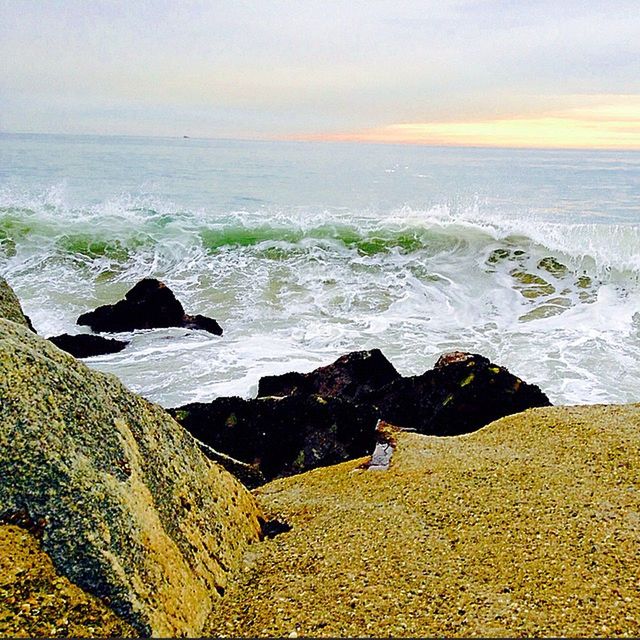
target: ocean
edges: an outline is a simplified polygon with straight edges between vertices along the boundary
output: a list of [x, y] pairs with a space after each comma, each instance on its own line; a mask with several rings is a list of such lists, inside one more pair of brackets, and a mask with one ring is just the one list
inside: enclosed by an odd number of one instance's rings
[[169, 407], [226, 395], [253, 396], [260, 376], [294, 370], [308, 371], [352, 350], [380, 348], [403, 375], [414, 375], [432, 367], [440, 353], [456, 349], [480, 353], [544, 390], [555, 404], [640, 402], [640, 152], [520, 150], [359, 144], [13, 134], [0, 134], [0, 274], [10, 282], [40, 335], [86, 332], [74, 323], [81, 313], [117, 300], [142, 277], [156, 277], [170, 286], [188, 313], [212, 316], [225, 328], [223, 337], [178, 328], [121, 334], [132, 343], [121, 353], [85, 360], [90, 367], [116, 374], [130, 389]]

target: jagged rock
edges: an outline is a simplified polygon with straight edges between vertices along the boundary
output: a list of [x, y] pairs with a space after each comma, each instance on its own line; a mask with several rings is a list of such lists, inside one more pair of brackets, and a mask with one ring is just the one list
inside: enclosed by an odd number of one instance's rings
[[222, 329], [215, 320], [199, 315], [189, 315], [185, 314], [182, 304], [176, 299], [172, 291], [162, 282], [151, 278], [142, 280], [126, 293], [125, 299], [111, 305], [103, 305], [78, 317], [77, 324], [89, 326], [92, 330], [102, 332], [117, 332], [156, 328], [179, 327], [194, 329], [202, 329], [216, 335], [222, 335]]
[[75, 335], [64, 334], [51, 337], [47, 339], [60, 349], [67, 352], [77, 358], [84, 358], [101, 355], [115, 353], [123, 350], [130, 343], [127, 341], [116, 340], [88, 334], [81, 334]]
[[215, 449], [257, 468], [267, 480], [302, 472], [321, 466], [334, 464], [370, 453], [375, 445], [376, 437], [375, 433], [376, 417], [370, 409], [336, 398], [296, 394], [280, 398], [271, 397], [248, 400], [237, 397], [220, 398], [208, 403], [193, 403], [168, 411], [199, 440]]
[[454, 435], [472, 432], [499, 418], [535, 407], [551, 406], [549, 399], [537, 386], [524, 382], [504, 368], [497, 366], [481, 355], [459, 352], [442, 355], [434, 368], [419, 376], [400, 378], [369, 395], [366, 400], [374, 405], [381, 419], [404, 428], [411, 428], [420, 433], [431, 435]]
[[352, 352], [339, 358], [332, 364], [318, 368], [307, 374], [292, 372], [281, 375], [267, 376], [260, 379], [258, 387], [258, 397], [289, 395], [293, 393], [312, 394], [342, 398], [358, 402], [372, 392], [400, 378], [400, 375], [378, 348], [373, 350]]
[[0, 277], [0, 318], [4, 318], [25, 326], [35, 333], [33, 326], [29, 317], [24, 314], [20, 303], [15, 293], [9, 285], [6, 280]]
[[114, 376], [98, 373], [12, 321], [0, 320], [0, 513], [7, 522], [17, 513], [41, 536], [42, 547], [54, 563], [56, 570], [86, 591], [101, 598], [142, 635], [198, 637], [217, 597], [225, 588], [231, 570], [238, 566], [247, 544], [261, 536], [260, 515], [252, 495], [225, 470], [206, 459], [191, 436], [161, 408], [129, 392]]
[[[215, 450], [212, 459], [224, 454], [248, 464], [252, 470], [258, 469], [266, 480], [298, 473], [371, 453], [376, 443], [375, 425], [378, 418], [400, 428], [431, 435], [453, 435], [472, 432], [499, 418], [533, 407], [550, 406], [549, 400], [537, 386], [526, 383], [481, 355], [459, 352], [444, 354], [433, 369], [415, 377], [401, 377], [378, 349], [347, 354], [332, 364], [307, 374], [293, 373], [261, 378], [258, 399], [219, 398], [209, 403], [196, 403], [169, 410], [176, 419], [199, 440]], [[259, 476], [247, 478], [243, 471], [228, 464], [226, 468], [254, 486], [263, 481]]]

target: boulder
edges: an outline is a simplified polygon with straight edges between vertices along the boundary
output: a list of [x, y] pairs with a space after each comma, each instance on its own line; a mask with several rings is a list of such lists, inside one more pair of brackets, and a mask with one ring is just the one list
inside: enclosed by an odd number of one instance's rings
[[62, 334], [62, 335], [50, 337], [47, 339], [60, 349], [67, 352], [77, 358], [83, 358], [114, 353], [121, 351], [130, 343], [127, 341], [109, 339], [99, 336], [88, 334], [80, 334], [76, 335]]
[[111, 637], [130, 638], [138, 635], [133, 628], [118, 617], [103, 601], [85, 592], [56, 571], [49, 557], [41, 548], [36, 536], [15, 525], [9, 524], [0, 524], [0, 637], [47, 637]]
[[24, 314], [20, 303], [16, 295], [5, 279], [0, 277], [0, 317], [25, 326], [35, 333], [35, 331], [29, 317]]
[[312, 394], [342, 398], [358, 402], [376, 390], [400, 378], [400, 375], [378, 348], [373, 350], [352, 352], [341, 357], [331, 364], [318, 368], [307, 374], [294, 372], [273, 376], [267, 376], [260, 379], [258, 387], [258, 397], [289, 395], [293, 393]]
[[247, 400], [237, 397], [220, 398], [208, 403], [193, 403], [168, 411], [199, 440], [218, 452], [222, 452], [259, 470], [266, 480], [300, 473], [317, 467], [335, 464], [370, 453], [376, 444], [376, 416], [370, 409], [341, 399], [314, 395], [296, 394], [280, 398], [272, 397]]
[[435, 367], [419, 376], [403, 377], [370, 394], [367, 399], [375, 408], [380, 418], [397, 426], [413, 429], [422, 434], [446, 436], [472, 432], [500, 418], [535, 407], [551, 406], [550, 400], [537, 386], [524, 382], [504, 368], [494, 364], [481, 355], [461, 352], [453, 352], [440, 357]]
[[202, 455], [195, 440], [161, 408], [131, 393], [113, 376], [96, 372], [14, 322], [0, 319], [0, 522], [25, 521], [41, 538], [41, 544], [58, 572], [87, 592], [100, 598], [142, 635], [198, 636], [219, 595], [223, 593], [231, 572], [237, 567], [248, 544], [260, 538], [262, 519], [253, 497], [234, 477]]
[[201, 315], [189, 315], [185, 314], [182, 304], [176, 299], [172, 291], [163, 283], [155, 279], [143, 279], [127, 292], [124, 299], [112, 305], [103, 305], [78, 317], [77, 324], [89, 326], [92, 330], [100, 332], [120, 332], [141, 329], [176, 327], [183, 327], [191, 329], [201, 329], [217, 335], [222, 335], [222, 329], [216, 321]]

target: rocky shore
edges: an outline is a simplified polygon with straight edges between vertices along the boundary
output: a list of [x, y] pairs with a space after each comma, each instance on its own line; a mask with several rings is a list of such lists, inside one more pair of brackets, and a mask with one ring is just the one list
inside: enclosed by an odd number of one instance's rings
[[[165, 410], [127, 391], [115, 377], [94, 372], [57, 346], [85, 358], [84, 348], [104, 348], [103, 337], [83, 333], [71, 340], [45, 340], [36, 334], [7, 283], [0, 278], [0, 636], [335, 636], [639, 636], [640, 478], [633, 463], [640, 447], [640, 406], [552, 407], [542, 391], [478, 354], [451, 352], [420, 376], [402, 377], [379, 350], [350, 353], [315, 371], [262, 378], [257, 399], [226, 398]], [[172, 326], [222, 333], [214, 319], [187, 315], [170, 290], [158, 281], [146, 280], [135, 286], [123, 300], [82, 315], [79, 322], [101, 332]]]

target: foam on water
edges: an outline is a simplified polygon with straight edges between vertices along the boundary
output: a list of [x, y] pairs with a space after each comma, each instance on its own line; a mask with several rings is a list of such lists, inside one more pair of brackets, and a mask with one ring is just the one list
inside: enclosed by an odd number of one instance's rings
[[543, 387], [557, 402], [635, 401], [640, 360], [638, 281], [639, 261], [640, 154], [525, 151], [127, 138], [0, 135], [0, 273], [11, 281], [42, 334], [82, 330], [74, 325], [77, 315], [102, 303], [118, 300], [140, 277], [156, 276], [171, 286], [190, 312], [215, 316], [226, 330], [223, 339], [177, 329], [133, 334], [131, 347], [117, 355], [93, 360], [92, 365], [115, 373], [136, 390], [167, 405], [229, 393], [252, 394], [259, 376], [293, 369], [308, 370], [354, 348], [380, 347], [404, 373], [419, 373], [431, 365], [443, 350], [463, 348], [481, 352]]
[[536, 220], [511, 212], [501, 215], [477, 202], [463, 208], [442, 204], [423, 209], [404, 207], [386, 211], [278, 207], [219, 212], [182, 208], [167, 200], [127, 194], [88, 206], [69, 205], [62, 185], [34, 195], [6, 187], [0, 190], [0, 255], [3, 273], [15, 287], [40, 334], [78, 331], [74, 321], [83, 311], [120, 298], [139, 278], [160, 277], [173, 289], [189, 312], [215, 316], [226, 330], [223, 338], [178, 329], [134, 333], [131, 347], [122, 352], [90, 361], [93, 367], [116, 373], [133, 389], [168, 406], [228, 394], [252, 395], [260, 376], [293, 370], [308, 371], [350, 350], [379, 347], [404, 374], [417, 374], [429, 368], [441, 352], [453, 349], [477, 351], [506, 366], [526, 380], [540, 384], [555, 402], [637, 401], [640, 375], [640, 226], [628, 223], [565, 223]]

